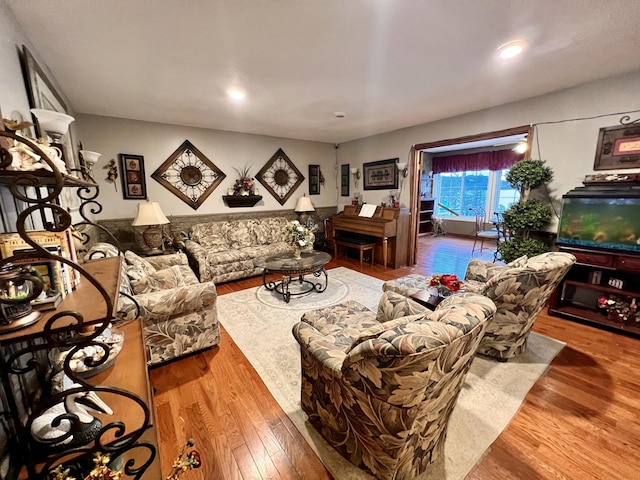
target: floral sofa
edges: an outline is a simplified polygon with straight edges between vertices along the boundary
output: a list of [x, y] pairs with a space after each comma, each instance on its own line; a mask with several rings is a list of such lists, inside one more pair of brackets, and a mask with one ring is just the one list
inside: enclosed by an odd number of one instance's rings
[[[120, 317], [126, 320], [135, 318], [139, 315], [142, 319], [145, 344], [150, 353], [148, 364], [154, 366], [217, 345], [220, 339], [216, 305], [217, 296], [215, 284], [211, 282], [199, 283], [194, 273], [188, 265], [186, 256], [182, 253], [144, 258], [140, 257], [127, 250], [121, 271], [121, 293], [118, 303], [118, 312]], [[119, 254], [118, 249], [111, 244], [97, 243], [91, 247], [84, 260], [115, 256]]]
[[188, 239], [184, 242], [189, 262], [201, 281], [212, 281], [216, 283], [220, 283], [261, 274], [264, 268], [254, 266], [254, 260], [259, 257], [280, 254], [291, 250], [291, 246], [284, 241], [285, 230], [289, 221], [283, 217], [210, 222], [192, 225], [188, 234]]
[[377, 315], [355, 300], [305, 313], [301, 321], [294, 326], [293, 333], [301, 348], [302, 377], [301, 388], [302, 407], [309, 419], [329, 443], [354, 464], [371, 472], [379, 479], [399, 480], [416, 478], [443, 454], [448, 422], [474, 355], [488, 323], [496, 309], [492, 301], [481, 295], [466, 293], [448, 297], [433, 312], [405, 297], [394, 292], [384, 292], [379, 303]]
[[[548, 252], [529, 258], [524, 256], [506, 265], [499, 265], [474, 258], [468, 263], [464, 279], [464, 290], [482, 294], [494, 301], [497, 307], [497, 312], [486, 331], [477, 352], [505, 361], [525, 351], [529, 334], [538, 315], [560, 282], [577, 259], [571, 254], [559, 252]], [[417, 273], [383, 283], [383, 291], [392, 291], [408, 296], [429, 287], [429, 278]]]

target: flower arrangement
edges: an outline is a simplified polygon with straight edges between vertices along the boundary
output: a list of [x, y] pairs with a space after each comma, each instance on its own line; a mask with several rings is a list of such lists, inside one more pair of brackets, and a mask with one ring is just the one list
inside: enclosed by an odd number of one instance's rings
[[[194, 439], [189, 439], [183, 447], [182, 450], [172, 465], [172, 470], [166, 478], [166, 480], [176, 480], [185, 472], [192, 469], [199, 468], [201, 464], [200, 454], [194, 449], [195, 443]], [[87, 476], [83, 477], [83, 480], [120, 480], [124, 477], [122, 470], [114, 471], [109, 467], [111, 459], [109, 454], [104, 454], [96, 452], [93, 460], [94, 466]], [[60, 465], [51, 471], [53, 480], [77, 480], [71, 474], [70, 468], [66, 468], [62, 465]]]
[[463, 285], [463, 282], [459, 280], [455, 274], [434, 274], [431, 278], [429, 282], [430, 286], [438, 287], [442, 286], [454, 292], [458, 291]]
[[250, 166], [245, 165], [242, 170], [239, 170], [234, 167], [239, 176], [236, 180], [233, 187], [233, 196], [251, 195], [253, 191], [254, 185], [254, 178], [250, 174]]
[[309, 246], [313, 240], [313, 235], [311, 231], [305, 226], [301, 225], [298, 220], [292, 220], [287, 226], [285, 230], [285, 242], [297, 247], [302, 248]]

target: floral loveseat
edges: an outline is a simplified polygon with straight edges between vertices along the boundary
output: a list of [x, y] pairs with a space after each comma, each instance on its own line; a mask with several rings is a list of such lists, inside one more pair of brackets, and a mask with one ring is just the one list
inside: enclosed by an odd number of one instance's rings
[[[217, 294], [214, 282], [199, 283], [194, 273], [188, 265], [186, 256], [181, 253], [154, 257], [142, 258], [127, 250], [121, 269], [121, 294], [118, 303], [118, 312], [122, 319], [134, 319], [139, 314], [143, 323], [143, 333], [146, 346], [150, 352], [149, 365], [156, 365], [217, 345], [219, 341], [219, 326], [216, 307]], [[84, 258], [87, 260], [118, 255], [118, 249], [109, 243], [98, 243], [92, 246]]]
[[190, 230], [185, 245], [190, 264], [202, 282], [209, 281], [220, 283], [261, 274], [264, 268], [254, 266], [254, 260], [259, 257], [280, 254], [291, 250], [291, 246], [284, 241], [285, 229], [289, 221], [283, 217], [210, 222], [193, 225]]
[[443, 454], [448, 422], [477, 348], [496, 307], [488, 298], [472, 292], [447, 297], [433, 312], [405, 297], [394, 292], [383, 292], [376, 314], [354, 300], [305, 313], [301, 321], [293, 327], [293, 334], [301, 347], [302, 379], [301, 392], [302, 408], [326, 440], [351, 462], [372, 472], [377, 479], [395, 480], [416, 478]]

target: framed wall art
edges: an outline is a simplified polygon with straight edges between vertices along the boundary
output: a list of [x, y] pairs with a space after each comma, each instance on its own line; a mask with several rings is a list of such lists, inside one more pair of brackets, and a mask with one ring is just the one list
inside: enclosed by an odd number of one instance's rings
[[[62, 97], [53, 84], [36, 61], [26, 46], [23, 45], [21, 59], [29, 101], [31, 108], [50, 110], [60, 113], [68, 114], [67, 107]], [[71, 130], [69, 130], [59, 141], [62, 146], [63, 159], [66, 164], [68, 169], [76, 169], [79, 165], [76, 156]], [[46, 138], [47, 134], [41, 128], [37, 118], [32, 114], [35, 133], [38, 138], [42, 137]]]
[[146, 199], [146, 189], [144, 167], [144, 161], [143, 156], [127, 154], [119, 154], [121, 178], [122, 178], [123, 196], [124, 199]]
[[320, 194], [320, 165], [309, 165], [309, 195], [316, 195]]
[[175, 195], [194, 209], [197, 210], [208, 197], [218, 186], [226, 176], [219, 168], [188, 140], [185, 140], [151, 176], [153, 178]]
[[349, 164], [342, 164], [341, 167], [341, 196], [346, 196], [347, 198], [350, 194], [350, 178], [349, 174], [350, 174]]
[[364, 175], [363, 186], [364, 190], [398, 189], [398, 172], [396, 165], [399, 159], [397, 157], [392, 159], [382, 160], [363, 164], [363, 177]]
[[594, 164], [594, 170], [612, 170], [617, 169], [640, 168], [640, 123], [631, 123], [625, 125], [601, 128], [599, 131], [598, 141]]
[[286, 202], [303, 181], [304, 177], [282, 149], [279, 149], [256, 175], [256, 179], [268, 190], [281, 205], [284, 205]]

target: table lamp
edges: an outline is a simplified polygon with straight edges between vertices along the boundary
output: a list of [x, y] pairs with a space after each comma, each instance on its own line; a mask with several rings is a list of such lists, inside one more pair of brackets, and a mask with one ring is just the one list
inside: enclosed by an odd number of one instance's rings
[[299, 221], [301, 225], [306, 225], [308, 217], [308, 213], [316, 211], [312, 204], [310, 198], [305, 195], [304, 196], [299, 198], [294, 209], [294, 211], [299, 215]]
[[150, 250], [148, 253], [153, 254], [161, 253], [163, 249], [163, 238], [161, 225], [170, 223], [157, 202], [150, 202], [148, 199], [146, 202], [138, 204], [137, 214], [131, 226], [147, 226], [143, 233], [143, 238], [145, 243]]

